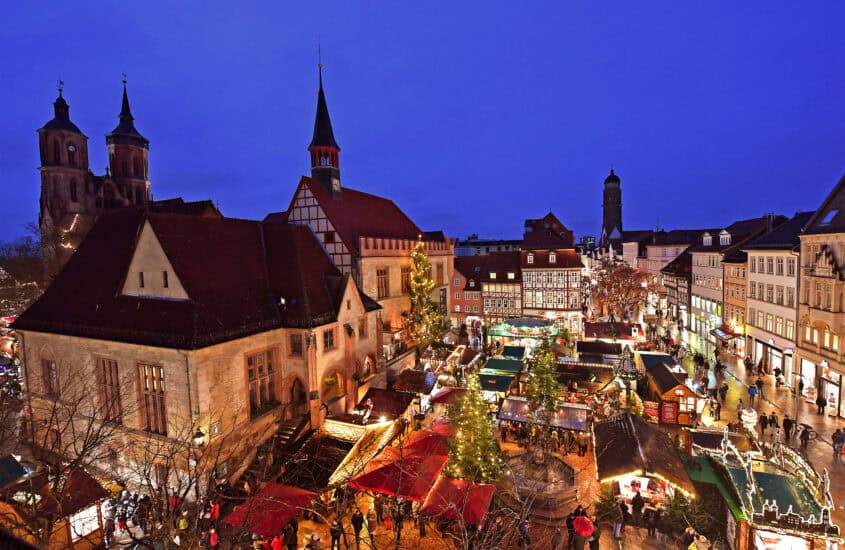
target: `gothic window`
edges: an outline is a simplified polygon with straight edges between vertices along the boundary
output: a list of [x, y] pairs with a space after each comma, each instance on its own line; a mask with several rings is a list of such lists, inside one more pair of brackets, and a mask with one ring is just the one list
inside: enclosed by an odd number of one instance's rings
[[75, 145], [71, 144], [67, 147], [68, 153], [68, 162], [69, 166], [77, 166], [76, 157], [76, 149]]
[[60, 145], [58, 140], [54, 140], [53, 143], [53, 159], [54, 163], [61, 163], [61, 156]]
[[76, 181], [71, 181], [70, 184], [70, 198], [72, 202], [78, 202], [77, 185]]

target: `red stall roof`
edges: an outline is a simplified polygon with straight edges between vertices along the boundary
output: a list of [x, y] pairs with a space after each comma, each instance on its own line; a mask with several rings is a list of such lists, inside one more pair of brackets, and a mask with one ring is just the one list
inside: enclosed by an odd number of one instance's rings
[[317, 494], [312, 492], [282, 484], [270, 482], [255, 495], [239, 506], [224, 520], [227, 524], [243, 528], [250, 532], [266, 537], [272, 537], [278, 534], [304, 507], [308, 507]]
[[446, 462], [446, 456], [410, 452], [389, 461], [382, 463], [350, 481], [349, 485], [358, 489], [386, 494], [400, 497], [415, 501], [422, 501], [428, 493]]
[[493, 484], [478, 484], [466, 480], [449, 478], [445, 476], [440, 476], [422, 505], [421, 513], [425, 515], [441, 517], [452, 520], [462, 519], [467, 524], [480, 525], [483, 521], [491, 503], [495, 488]]

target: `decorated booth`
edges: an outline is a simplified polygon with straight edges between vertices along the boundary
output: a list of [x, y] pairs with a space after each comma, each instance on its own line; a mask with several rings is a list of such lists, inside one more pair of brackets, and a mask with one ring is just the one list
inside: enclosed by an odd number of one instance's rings
[[544, 340], [557, 337], [559, 330], [554, 320], [525, 317], [508, 319], [503, 323], [492, 326], [487, 333], [491, 341], [498, 344], [499, 350], [509, 346], [516, 346], [525, 348], [529, 351]]
[[658, 363], [647, 372], [648, 384], [647, 398], [651, 401], [659, 403], [659, 419], [661, 423], [669, 424], [692, 425], [691, 413], [696, 412], [699, 416], [707, 402], [706, 397], [699, 395], [684, 382], [684, 375], [673, 371], [665, 363]]
[[[543, 418], [543, 423], [555, 428], [577, 431], [589, 431], [590, 406], [576, 403], [559, 403], [557, 410], [549, 418]], [[518, 396], [509, 396], [502, 403], [498, 413], [498, 419], [505, 421], [525, 423], [536, 422], [526, 398]]]

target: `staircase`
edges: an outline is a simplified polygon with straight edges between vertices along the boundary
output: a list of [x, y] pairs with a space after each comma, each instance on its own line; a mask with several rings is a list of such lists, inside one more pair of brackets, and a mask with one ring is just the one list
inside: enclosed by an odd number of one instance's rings
[[280, 457], [299, 439], [309, 422], [309, 415], [303, 415], [281, 423], [274, 438], [273, 449], [273, 453], [275, 457]]

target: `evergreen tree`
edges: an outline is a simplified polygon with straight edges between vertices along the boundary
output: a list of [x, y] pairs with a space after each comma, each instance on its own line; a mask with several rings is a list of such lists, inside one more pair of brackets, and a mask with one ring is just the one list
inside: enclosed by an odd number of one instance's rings
[[534, 349], [532, 357], [528, 363], [528, 369], [525, 395], [533, 413], [550, 414], [556, 411], [557, 404], [563, 394], [557, 377], [556, 360], [550, 340], [545, 340]]
[[445, 317], [431, 299], [431, 293], [436, 286], [431, 276], [431, 266], [429, 258], [426, 252], [424, 243], [420, 238], [416, 243], [412, 256], [412, 266], [409, 292], [411, 305], [410, 320], [410, 333], [419, 350], [424, 349], [433, 342], [441, 340], [445, 332]]
[[488, 406], [483, 400], [480, 382], [478, 374], [472, 373], [467, 376], [467, 388], [460, 400], [450, 407], [449, 418], [456, 433], [449, 441], [449, 453], [445, 471], [449, 477], [468, 480], [479, 483], [495, 483], [500, 479], [504, 467], [498, 442], [495, 436], [493, 423], [490, 418]]

